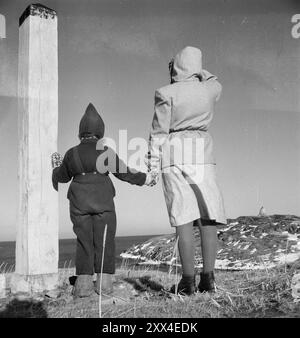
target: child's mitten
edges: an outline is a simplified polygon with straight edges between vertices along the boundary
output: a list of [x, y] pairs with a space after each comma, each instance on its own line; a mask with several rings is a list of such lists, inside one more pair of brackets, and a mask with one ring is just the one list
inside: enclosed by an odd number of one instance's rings
[[147, 175], [145, 185], [149, 186], [153, 187], [152, 186], [156, 185], [159, 179], [159, 176], [157, 172], [151, 171], [152, 172], [148, 172]]
[[149, 152], [145, 155], [144, 162], [146, 164], [148, 172], [153, 171], [157, 172], [160, 171], [160, 156], [158, 155], [156, 156], [150, 153], [152, 152], [148, 151]]
[[57, 152], [56, 152], [51, 155], [52, 169], [53, 167], [53, 169], [60, 166], [61, 165], [63, 160], [63, 156]]

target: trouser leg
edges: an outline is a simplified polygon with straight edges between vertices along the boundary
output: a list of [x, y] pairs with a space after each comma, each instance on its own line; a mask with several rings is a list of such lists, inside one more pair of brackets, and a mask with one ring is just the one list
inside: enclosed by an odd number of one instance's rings
[[[93, 227], [94, 241], [95, 255], [94, 264], [95, 272], [98, 273], [115, 274], [115, 245], [116, 223], [116, 216], [114, 212], [108, 212], [103, 214], [93, 215]], [[103, 271], [101, 271], [103, 250], [103, 243], [105, 246], [104, 250], [103, 265]], [[104, 231], [106, 225], [106, 239], [104, 244]]]
[[76, 268], [76, 275], [93, 275], [94, 271], [94, 256], [93, 233], [93, 220], [91, 215], [75, 215], [77, 216], [72, 215], [71, 217], [73, 224], [73, 229], [77, 237], [76, 256], [75, 264]]

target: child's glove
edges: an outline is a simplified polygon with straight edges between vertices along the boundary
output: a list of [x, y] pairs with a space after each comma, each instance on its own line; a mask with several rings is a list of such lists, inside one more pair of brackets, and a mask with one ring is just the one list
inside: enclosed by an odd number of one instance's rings
[[159, 176], [157, 172], [152, 171], [145, 174], [147, 175], [146, 178], [145, 185], [152, 187], [152, 186], [156, 185], [159, 179]]
[[58, 167], [62, 164], [63, 158], [63, 156], [61, 155], [57, 152], [56, 152], [51, 155], [51, 159], [52, 167], [53, 169]]

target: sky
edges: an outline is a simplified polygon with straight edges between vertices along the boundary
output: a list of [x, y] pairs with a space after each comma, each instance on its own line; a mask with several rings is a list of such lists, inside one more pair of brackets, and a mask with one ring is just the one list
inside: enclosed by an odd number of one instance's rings
[[[217, 75], [223, 87], [222, 96], [216, 107], [215, 115], [210, 131], [214, 139], [219, 184], [222, 190], [228, 219], [244, 215], [256, 215], [263, 204], [268, 214], [300, 214], [300, 156], [299, 152], [300, 138], [300, 39], [293, 38], [291, 32], [293, 25], [291, 19], [293, 15], [300, 12], [300, 3], [295, 0], [151, 0], [44, 0], [42, 4], [58, 11], [59, 100], [59, 124], [58, 151], [63, 154], [71, 147], [77, 144], [78, 124], [88, 103], [92, 101], [106, 123], [106, 135], [117, 140], [119, 130], [128, 130], [128, 138], [141, 137], [148, 139], [153, 114], [154, 90], [169, 83], [168, 61], [185, 46], [195, 46], [202, 50], [204, 68]], [[19, 0], [0, 0], [0, 13], [6, 17], [6, 39], [0, 39], [0, 176], [2, 181], [0, 187], [0, 240], [15, 240], [18, 193], [17, 188], [17, 83], [18, 61], [18, 18], [31, 1]], [[174, 231], [169, 224], [161, 183], [153, 188], [131, 186], [112, 177], [117, 193], [115, 201], [118, 221], [117, 236], [170, 233]], [[74, 238], [66, 194], [68, 185], [61, 185], [59, 191], [59, 220], [60, 238]]]

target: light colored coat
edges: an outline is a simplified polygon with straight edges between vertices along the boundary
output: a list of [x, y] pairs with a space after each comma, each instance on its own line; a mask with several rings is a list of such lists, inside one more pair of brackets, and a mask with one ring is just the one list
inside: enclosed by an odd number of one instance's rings
[[162, 170], [163, 189], [171, 226], [179, 226], [201, 218], [203, 220], [213, 220], [218, 223], [226, 223], [222, 194], [217, 183], [215, 160], [213, 154], [213, 142], [208, 130], [214, 114], [215, 103], [219, 99], [222, 89], [221, 84], [217, 81], [217, 77], [202, 69], [202, 55], [199, 49], [192, 47], [185, 47], [174, 59], [171, 76], [171, 84], [156, 90], [155, 95], [155, 110], [149, 140], [148, 169], [158, 172]]
[[[160, 159], [162, 168], [178, 164], [212, 164], [216, 162], [213, 155], [213, 142], [208, 130], [214, 114], [215, 103], [220, 97], [222, 88], [220, 83], [217, 81], [217, 77], [202, 69], [202, 55], [199, 49], [192, 47], [187, 47], [175, 56], [172, 74], [172, 83], [155, 91], [155, 110], [149, 139], [150, 165], [151, 169], [158, 169]], [[195, 154], [192, 153], [196, 148], [196, 139], [201, 139], [203, 146], [202, 153]], [[188, 141], [184, 151], [178, 147], [183, 146], [185, 139], [189, 139], [194, 146], [190, 147]], [[174, 148], [174, 153], [177, 151], [177, 157], [170, 151], [170, 143]], [[186, 153], [191, 151], [191, 155]], [[176, 138], [178, 142], [173, 139]]]

